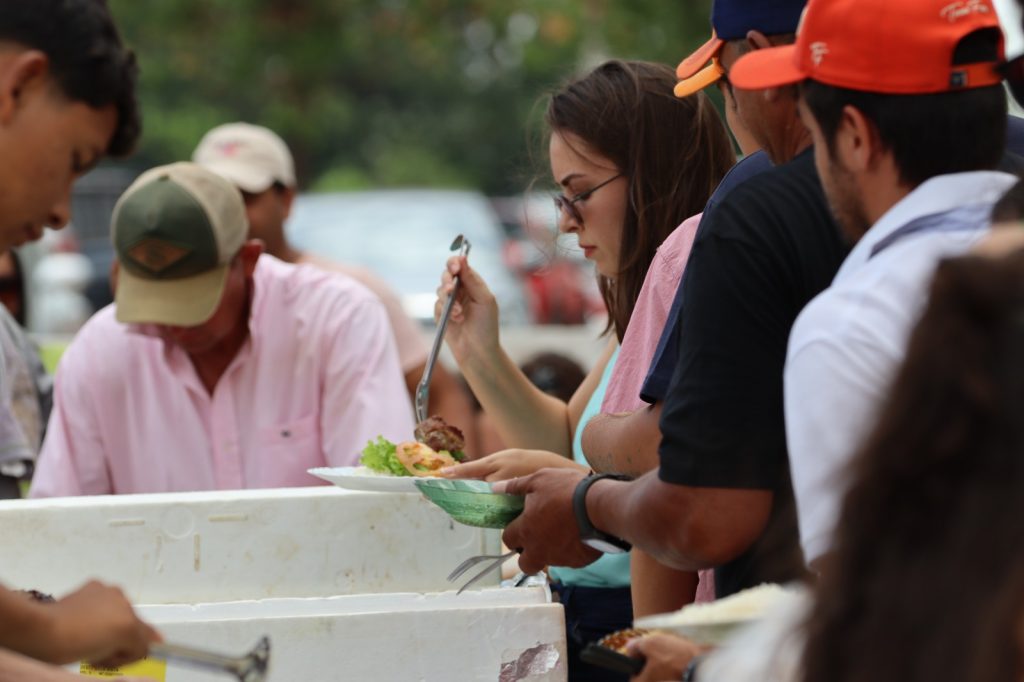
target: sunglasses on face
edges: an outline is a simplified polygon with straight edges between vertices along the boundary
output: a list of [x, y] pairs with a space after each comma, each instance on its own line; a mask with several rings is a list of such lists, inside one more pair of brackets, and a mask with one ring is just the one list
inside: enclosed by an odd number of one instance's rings
[[1024, 107], [1024, 54], [1011, 59], [1003, 62], [996, 67], [997, 72], [1005, 79], [1015, 100]]
[[583, 218], [576, 205], [579, 201], [584, 201], [591, 197], [595, 192], [617, 179], [623, 176], [623, 173], [619, 173], [614, 176], [589, 189], [579, 193], [572, 197], [568, 198], [561, 194], [557, 193], [553, 196], [554, 204], [559, 211], [563, 212], [579, 225], [583, 224]]

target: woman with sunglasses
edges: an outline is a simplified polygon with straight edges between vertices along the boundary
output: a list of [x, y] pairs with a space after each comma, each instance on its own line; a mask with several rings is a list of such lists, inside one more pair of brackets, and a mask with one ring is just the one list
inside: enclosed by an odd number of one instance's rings
[[[493, 480], [516, 477], [543, 467], [560, 466], [588, 468], [578, 440], [583, 424], [598, 411], [611, 368], [657, 249], [684, 220], [698, 214], [735, 159], [728, 134], [712, 104], [703, 94], [681, 99], [673, 97], [674, 73], [669, 67], [649, 63], [609, 61], [551, 95], [546, 113], [551, 171], [560, 192], [555, 195], [560, 232], [575, 234], [586, 258], [594, 263], [600, 289], [608, 310], [608, 346], [579, 389], [567, 403], [536, 390], [499, 345], [498, 310], [491, 292], [464, 258], [451, 258], [438, 291], [437, 313], [450, 291], [454, 275], [462, 281], [446, 338], [464, 376], [506, 443], [515, 448], [451, 470], [452, 477], [477, 477]], [[622, 680], [626, 677], [583, 664], [577, 658], [580, 647], [610, 632], [631, 625], [633, 613], [629, 587], [629, 557], [608, 555], [582, 570], [552, 568], [553, 585], [565, 607], [570, 653], [570, 680]]]

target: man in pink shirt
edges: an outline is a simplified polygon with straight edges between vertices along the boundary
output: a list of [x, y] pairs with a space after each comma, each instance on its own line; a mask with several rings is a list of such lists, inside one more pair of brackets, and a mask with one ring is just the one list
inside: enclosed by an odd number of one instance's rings
[[54, 408], [31, 491], [33, 497], [300, 486], [318, 482], [305, 471], [312, 467], [353, 465], [366, 442], [380, 434], [391, 440], [409, 440], [415, 426], [383, 305], [363, 286], [309, 267], [293, 266], [262, 254], [261, 242], [247, 239], [248, 226], [241, 194], [223, 178], [192, 163], [181, 163], [152, 169], [140, 177], [119, 200], [112, 219], [112, 236], [119, 263], [115, 303], [89, 321], [66, 351], [56, 377]]
[[[218, 126], [205, 134], [192, 155], [194, 162], [224, 177], [243, 193], [249, 224], [249, 237], [263, 241], [267, 253], [289, 263], [308, 264], [353, 278], [371, 290], [384, 303], [395, 339], [410, 401], [422, 377], [428, 356], [428, 349], [419, 325], [406, 313], [397, 295], [385, 281], [367, 269], [330, 261], [294, 248], [286, 239], [285, 228], [296, 194], [297, 182], [292, 155], [284, 141], [269, 128], [236, 121]], [[464, 388], [442, 364], [437, 364], [432, 375], [428, 409], [431, 415], [438, 414], [451, 424], [464, 428], [474, 422], [471, 404]]]

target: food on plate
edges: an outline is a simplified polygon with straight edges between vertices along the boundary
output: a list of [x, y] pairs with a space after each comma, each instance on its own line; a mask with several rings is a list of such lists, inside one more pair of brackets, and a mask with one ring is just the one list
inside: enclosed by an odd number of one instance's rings
[[414, 476], [436, 476], [439, 470], [448, 466], [453, 466], [458, 462], [446, 451], [437, 452], [423, 442], [404, 442], [396, 445], [396, 457], [410, 474]]
[[406, 476], [410, 475], [396, 455], [396, 445], [379, 435], [376, 440], [368, 442], [367, 446], [363, 449], [360, 463], [372, 471], [377, 473], [388, 474], [396, 476]]
[[623, 654], [627, 654], [626, 646], [632, 640], [650, 634], [651, 630], [635, 628], [631, 628], [613, 632], [598, 641], [598, 645], [615, 651]]
[[465, 439], [461, 430], [445, 422], [440, 416], [434, 415], [416, 425], [414, 433], [416, 440], [427, 445], [433, 450], [438, 452], [463, 453], [465, 446]]
[[464, 460], [464, 439], [460, 430], [446, 423], [439, 417], [435, 416], [421, 422], [417, 427], [415, 434], [419, 442], [411, 441], [395, 444], [380, 436], [374, 441], [370, 441], [362, 452], [360, 463], [373, 472], [397, 476], [437, 476], [437, 472], [442, 468], [453, 465]]

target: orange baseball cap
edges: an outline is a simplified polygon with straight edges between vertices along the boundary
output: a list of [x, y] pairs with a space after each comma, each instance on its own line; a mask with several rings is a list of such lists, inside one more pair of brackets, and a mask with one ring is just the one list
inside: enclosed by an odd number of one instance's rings
[[[990, 0], [810, 0], [800, 25], [795, 45], [758, 50], [741, 57], [730, 71], [730, 81], [735, 87], [753, 90], [782, 86], [810, 79], [836, 87], [883, 94], [930, 94], [995, 85], [1002, 80], [995, 68], [997, 61], [960, 65], [953, 65], [953, 56], [959, 42], [968, 35], [982, 29], [1000, 29], [999, 19]], [[1002, 59], [1004, 47], [1001, 31], [997, 58]]]

